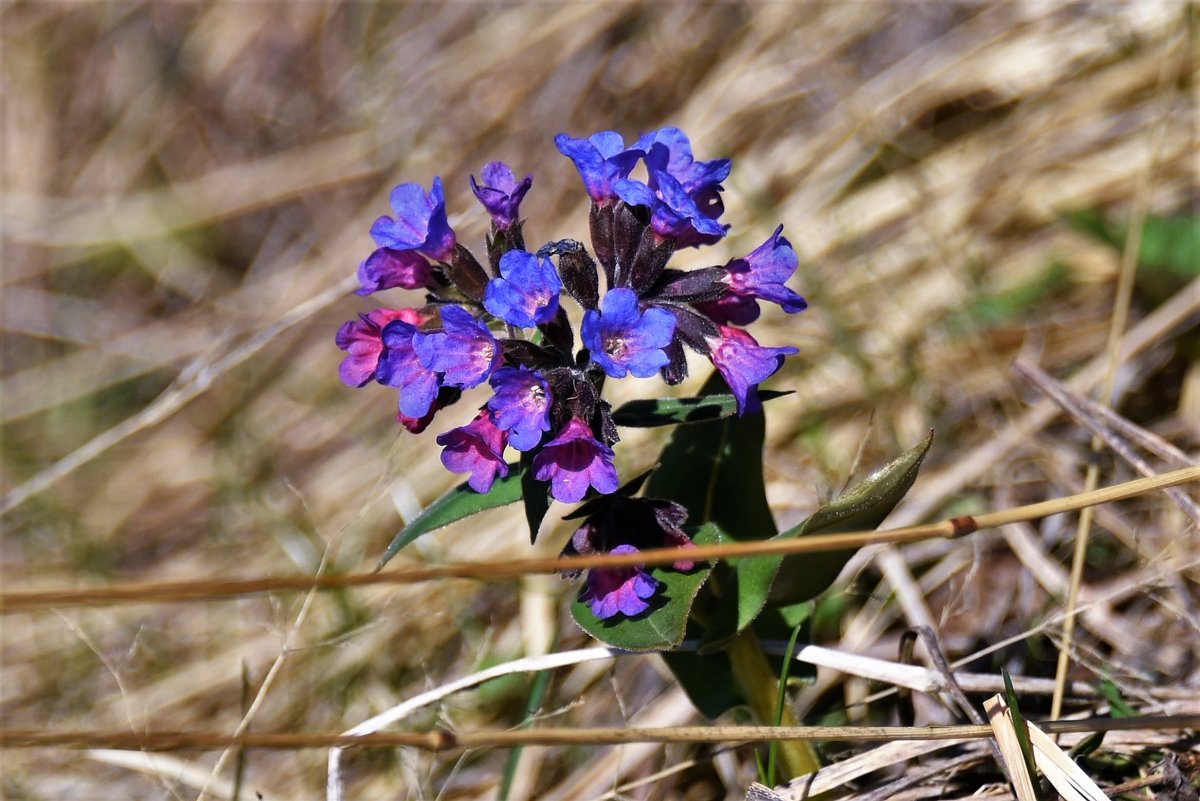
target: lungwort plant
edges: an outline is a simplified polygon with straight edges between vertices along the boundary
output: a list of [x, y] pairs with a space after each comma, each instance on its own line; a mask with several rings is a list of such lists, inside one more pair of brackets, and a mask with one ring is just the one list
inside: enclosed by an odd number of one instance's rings
[[[445, 468], [468, 477], [407, 525], [384, 553], [380, 565], [420, 535], [486, 509], [522, 501], [533, 539], [552, 501], [580, 505], [567, 519], [580, 521], [563, 554], [635, 553], [648, 548], [679, 547], [679, 559], [670, 566], [588, 570], [571, 608], [575, 621], [592, 636], [615, 647], [660, 652], [700, 711], [711, 717], [747, 703], [763, 723], [774, 722], [778, 682], [758, 640], [787, 639], [851, 554], [733, 559], [719, 564], [698, 563], [687, 555], [692, 546], [875, 528], [909, 489], [929, 443], [927, 439], [792, 529], [778, 533], [766, 500], [763, 480], [764, 402], [782, 394], [758, 389], [797, 348], [761, 345], [747, 330], [766, 301], [794, 314], [807, 308], [805, 300], [785, 285], [799, 263], [780, 226], [751, 253], [722, 265], [686, 270], [671, 265], [677, 249], [711, 245], [726, 236], [721, 195], [730, 160], [697, 161], [684, 132], [664, 127], [627, 146], [619, 133], [605, 131], [580, 140], [559, 134], [556, 148], [574, 162], [590, 197], [590, 249], [578, 240], [555, 240], [530, 250], [519, 208], [533, 181], [491, 161], [469, 185], [492, 219], [483, 260], [461, 244], [448, 222], [442, 182], [398, 185], [391, 194], [392, 216], [379, 217], [370, 231], [378, 247], [358, 268], [361, 296], [399, 287], [426, 292], [421, 308], [376, 308], [341, 326], [335, 341], [347, 353], [339, 371], [344, 382], [358, 388], [374, 382], [398, 390], [398, 422], [419, 434], [465, 391], [486, 383], [492, 392], [470, 423], [437, 435]], [[656, 378], [675, 386], [688, 376], [687, 349], [708, 358], [715, 369], [699, 397], [637, 400], [614, 410], [603, 396], [607, 381]], [[675, 426], [654, 472], [622, 482], [613, 460], [621, 428]], [[786, 770], [796, 776], [817, 767], [810, 748], [793, 744], [782, 751]]]

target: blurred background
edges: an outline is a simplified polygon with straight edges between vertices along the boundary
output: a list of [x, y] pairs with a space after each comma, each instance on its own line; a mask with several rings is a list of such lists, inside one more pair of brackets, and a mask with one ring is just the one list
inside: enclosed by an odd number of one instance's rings
[[[707, 251], [679, 254], [678, 264], [712, 265], [749, 252], [781, 222], [803, 263], [792, 285], [811, 302], [802, 316], [766, 312], [754, 332], [764, 344], [801, 347], [771, 386], [796, 392], [769, 407], [768, 493], [781, 527], [794, 524], [856, 476], [937, 430], [921, 481], [890, 521], [897, 525], [1065, 495], [1080, 490], [1088, 434], [1051, 412], [1009, 368], [1020, 353], [1083, 391], [1098, 388], [1125, 232], [1134, 216], [1148, 214], [1130, 321], [1138, 348], [1117, 376], [1120, 411], [1194, 455], [1200, 443], [1200, 373], [1196, 366], [1197, 186], [1196, 7], [1180, 2], [828, 3], [124, 2], [7, 2], [0, 11], [3, 75], [2, 538], [0, 576], [6, 591], [168, 580], [303, 574], [370, 569], [400, 526], [457, 480], [440, 466], [433, 432], [415, 438], [396, 425], [393, 391], [340, 385], [334, 331], [361, 310], [418, 303], [418, 296], [354, 297], [353, 271], [373, 247], [367, 232], [395, 183], [443, 178], [458, 239], [481, 253], [488, 222], [467, 184], [493, 158], [535, 178], [523, 209], [529, 242], [586, 237], [586, 198], [573, 165], [554, 150], [553, 135], [683, 127], [701, 158], [733, 158], [725, 199], [730, 236]], [[317, 594], [301, 621], [301, 595], [17, 613], [1, 618], [3, 725], [24, 728], [184, 729], [231, 733], [259, 693], [251, 731], [341, 731], [417, 693], [509, 658], [587, 644], [566, 614], [567, 581], [532, 579], [505, 583], [451, 582]], [[973, 669], [1052, 676], [1055, 632], [1040, 625], [1060, 608], [1075, 523], [1055, 519], [998, 535], [862, 553], [830, 596], [820, 642], [893, 659], [904, 626], [930, 621], [955, 659], [1025, 631]], [[1195, 681], [1200, 645], [1195, 527], [1164, 499], [1148, 497], [1100, 513], [1084, 588], [1134, 588], [1082, 623], [1079, 679], [1116, 675], [1127, 694]], [[527, 750], [510, 798], [594, 799], [666, 769], [665, 777], [620, 791], [620, 798], [739, 799], [755, 774], [751, 748], [632, 746]], [[130, 767], [108, 753], [46, 749], [2, 752], [4, 798], [193, 798], [218, 755], [183, 752], [180, 772]], [[546, 725], [673, 725], [699, 720], [654, 656], [578, 666], [555, 674], [539, 714]], [[347, 754], [349, 798], [493, 799], [509, 755], [498, 751], [450, 758], [397, 749]], [[497, 511], [421, 539], [393, 565], [557, 553], [570, 531], [556, 506], [531, 551], [519, 508]], [[323, 798], [324, 752], [249, 752], [226, 762], [211, 797]], [[408, 728], [514, 726], [523, 719], [529, 681], [520, 675], [453, 697], [403, 724]], [[895, 722], [890, 702], [854, 706], [868, 688], [830, 674], [795, 699], [806, 721]], [[623, 477], [652, 464], [662, 432], [637, 432], [617, 450]], [[1102, 485], [1133, 477], [1126, 464], [1101, 454]], [[447, 428], [471, 415], [466, 402], [438, 419]], [[650, 381], [619, 389], [630, 397], [664, 392]]]

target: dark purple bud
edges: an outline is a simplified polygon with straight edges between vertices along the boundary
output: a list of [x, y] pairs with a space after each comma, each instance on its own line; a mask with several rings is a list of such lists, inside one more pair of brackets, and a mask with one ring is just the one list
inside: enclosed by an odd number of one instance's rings
[[586, 309], [594, 309], [598, 307], [599, 293], [599, 277], [596, 263], [580, 243], [569, 241], [570, 247], [560, 247], [567, 243], [559, 243], [558, 258], [558, 269], [564, 286], [579, 305]]
[[664, 303], [660, 306], [674, 315], [676, 322], [676, 337], [699, 353], [705, 354], [709, 352], [709, 341], [719, 336], [718, 327], [711, 320], [687, 306], [671, 303]]
[[497, 476], [508, 476], [509, 468], [503, 457], [507, 437], [504, 431], [497, 427], [489, 410], [483, 409], [469, 425], [453, 429], [437, 437], [436, 442], [444, 447], [441, 457], [442, 464], [453, 473], [470, 473], [467, 484], [477, 492], [488, 493]]
[[647, 229], [649, 217], [636, 208], [625, 203], [618, 203], [613, 214], [614, 269], [609, 281], [609, 288], [628, 286], [628, 273]]
[[567, 367], [557, 367], [543, 373], [550, 385], [552, 394], [556, 401], [552, 409], [552, 423], [555, 428], [562, 428], [573, 418], [589, 421], [594, 417], [599, 400], [599, 392], [586, 375], [578, 370]]
[[674, 301], [680, 303], [697, 303], [716, 299], [729, 290], [724, 281], [727, 272], [718, 266], [687, 271], [668, 269], [663, 272], [651, 290], [644, 295], [646, 299]]
[[375, 292], [392, 288], [416, 289], [435, 288], [439, 285], [432, 267], [424, 256], [413, 250], [395, 250], [388, 248], [378, 248], [358, 267], [358, 276], [360, 287], [355, 294], [366, 296]]
[[476, 184], [474, 176], [470, 176], [470, 184], [473, 192], [479, 201], [484, 205], [497, 229], [508, 229], [515, 225], [519, 218], [519, 205], [532, 184], [532, 175], [527, 175], [525, 179], [518, 184], [510, 167], [499, 161], [488, 162], [482, 170], [483, 185]]
[[453, 253], [456, 242], [454, 233], [447, 221], [444, 192], [441, 180], [438, 176], [433, 182], [430, 193], [426, 193], [420, 185], [415, 183], [402, 184], [393, 189], [389, 200], [397, 218], [383, 216], [376, 220], [371, 229], [371, 235], [381, 247], [402, 251], [413, 250], [418, 251], [438, 261], [446, 261]]
[[676, 249], [674, 240], [661, 238], [644, 233], [627, 272], [626, 284], [642, 297], [659, 278]]
[[451, 281], [466, 297], [479, 301], [483, 299], [485, 290], [489, 280], [489, 276], [470, 251], [459, 243], [455, 248], [449, 267], [449, 276]]
[[522, 366], [537, 370], [549, 369], [561, 365], [561, 361], [552, 352], [541, 346], [527, 340], [504, 339], [502, 345], [504, 363], [513, 366]]
[[714, 300], [696, 303], [695, 308], [714, 322], [721, 325], [729, 325], [746, 326], [757, 320], [760, 315], [760, 310], [757, 302], [753, 297], [738, 295], [730, 291], [726, 291]]
[[608, 286], [615, 286], [614, 279], [614, 272], [616, 253], [616, 244], [614, 240], [614, 215], [615, 207], [611, 204], [599, 206], [593, 202], [590, 207], [589, 218], [589, 225], [592, 247], [597, 259], [605, 271]]
[[668, 385], [674, 386], [683, 382], [688, 377], [688, 369], [685, 352], [681, 341], [676, 338], [665, 350], [669, 360], [667, 364], [660, 369], [660, 375]]
[[574, 333], [565, 309], [560, 306], [554, 319], [538, 326], [546, 343], [559, 352], [563, 361], [569, 361], [574, 347]]

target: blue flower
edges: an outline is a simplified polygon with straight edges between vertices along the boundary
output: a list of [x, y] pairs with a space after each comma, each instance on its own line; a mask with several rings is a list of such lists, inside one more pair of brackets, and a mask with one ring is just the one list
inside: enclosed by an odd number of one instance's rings
[[441, 374], [444, 385], [466, 389], [481, 384], [500, 363], [501, 348], [485, 324], [461, 306], [449, 305], [440, 309], [443, 331], [431, 333], [416, 332], [413, 338], [413, 345], [422, 365], [428, 369]]
[[[647, 163], [655, 162], [654, 168], [664, 171], [680, 183], [690, 195], [720, 188], [720, 184], [728, 177], [731, 171], [731, 162], [728, 158], [703, 162], [695, 161], [689, 139], [683, 131], [674, 127], [668, 127], [643, 135], [634, 146], [648, 154]], [[656, 155], [661, 151], [663, 155]]]
[[675, 330], [675, 316], [662, 309], [650, 308], [643, 312], [639, 310], [637, 294], [629, 288], [616, 288], [606, 292], [600, 311], [590, 310], [584, 314], [581, 334], [584, 345], [590, 350], [592, 358], [613, 378], [622, 378], [628, 373], [644, 378], [652, 376], [670, 360], [664, 350], [672, 341]]
[[541, 375], [524, 367], [501, 367], [491, 374], [489, 382], [495, 393], [488, 403], [488, 408], [493, 412], [497, 426], [507, 432], [510, 444], [519, 451], [528, 451], [537, 446], [544, 432], [550, 430], [550, 411], [553, 399], [548, 383]]
[[397, 287], [407, 289], [433, 288], [437, 285], [433, 278], [432, 267], [423, 255], [413, 250], [395, 250], [384, 246], [372, 252], [370, 256], [359, 265], [358, 278], [361, 286], [355, 294], [366, 295], [379, 291]]
[[512, 250], [505, 253], [499, 263], [501, 277], [492, 279], [487, 285], [483, 302], [487, 311], [511, 324], [524, 328], [530, 328], [552, 321], [559, 310], [559, 295], [563, 287], [561, 280], [551, 261], [545, 257], [539, 257], [522, 250]]
[[563, 133], [556, 136], [555, 143], [558, 151], [573, 161], [581, 176], [590, 197], [599, 205], [605, 205], [615, 197], [614, 182], [627, 177], [644, 153], [636, 148], [626, 148], [622, 136], [615, 131], [602, 131], [584, 139], [575, 139]]
[[381, 247], [402, 251], [418, 251], [435, 260], [446, 261], [452, 256], [456, 245], [455, 234], [448, 224], [442, 180], [438, 177], [433, 180], [431, 191], [427, 194], [419, 183], [400, 184], [393, 189], [390, 198], [390, 203], [397, 218], [383, 216], [377, 219], [371, 229], [371, 235]]
[[438, 436], [435, 441], [444, 447], [441, 457], [442, 464], [453, 473], [470, 473], [467, 484], [477, 492], [486, 494], [491, 488], [497, 476], [508, 476], [509, 468], [503, 458], [506, 435], [495, 423], [490, 412], [483, 409], [469, 425], [453, 429]]
[[777, 371], [782, 365], [785, 357], [800, 352], [794, 347], [761, 347], [751, 335], [740, 329], [719, 325], [719, 336], [709, 339], [710, 358], [729, 386], [737, 401], [739, 415], [743, 415], [748, 411], [758, 411], [761, 407], [757, 392], [758, 385]]
[[765, 300], [779, 304], [786, 313], [795, 313], [807, 309], [807, 301], [784, 284], [798, 268], [798, 259], [788, 240], [780, 236], [784, 226], [780, 225], [769, 239], [744, 258], [731, 261], [726, 267], [728, 273], [726, 281], [733, 293], [741, 297]]
[[382, 332], [383, 352], [378, 361], [376, 369], [376, 380], [383, 384], [400, 389], [399, 412], [406, 418], [419, 419], [428, 414], [437, 396], [440, 383], [437, 373], [421, 363], [414, 347], [414, 340], [418, 329], [410, 323], [400, 320], [394, 320], [386, 325]]
[[482, 169], [483, 186], [477, 184], [473, 175], [469, 178], [473, 193], [484, 206], [498, 229], [511, 228], [519, 220], [519, 206], [532, 184], [532, 176], [528, 175], [518, 184], [513, 172], [506, 164], [500, 161], [491, 161]]
[[631, 206], [644, 206], [650, 210], [652, 228], [660, 238], [674, 240], [677, 247], [700, 246], [714, 243], [724, 237], [726, 228], [705, 212], [677, 180], [664, 171], [651, 169], [649, 173], [650, 185], [634, 180], [625, 179], [616, 182], [615, 190], [619, 198]]

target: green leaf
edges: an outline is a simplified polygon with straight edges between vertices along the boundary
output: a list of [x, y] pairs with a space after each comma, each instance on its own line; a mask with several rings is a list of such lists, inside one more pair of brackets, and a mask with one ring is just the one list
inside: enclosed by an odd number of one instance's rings
[[730, 709], [745, 702], [743, 696], [739, 693], [728, 656], [723, 652], [705, 656], [683, 651], [668, 651], [661, 654], [664, 661], [679, 681], [689, 699], [700, 713], [709, 719], [714, 719]]
[[[1192, 215], [1160, 216], [1152, 215], [1145, 218], [1137, 263], [1146, 269], [1166, 272], [1187, 280], [1200, 275], [1200, 217]], [[1087, 233], [1118, 251], [1123, 251], [1128, 233], [1127, 225], [1111, 220], [1100, 209], [1086, 209], [1066, 213], [1064, 217], [1072, 226]]]
[[444, 494], [427, 507], [398, 533], [386, 549], [376, 568], [380, 569], [402, 549], [419, 537], [456, 521], [489, 509], [505, 506], [521, 500], [523, 472], [519, 465], [509, 464], [509, 476], [496, 480], [487, 494], [480, 494], [469, 487], [465, 482], [458, 485]]
[[[719, 542], [737, 542], [768, 539], [778, 532], [766, 499], [762, 457], [766, 418], [761, 412], [740, 417], [732, 416], [676, 429], [660, 457], [661, 468], [651, 476], [646, 493], [650, 497], [663, 497], [678, 501], [689, 509], [689, 522], [717, 522]], [[706, 622], [704, 650], [713, 651], [745, 628], [764, 607], [771, 578], [756, 570], [744, 571], [757, 560], [738, 559], [719, 566], [714, 573], [711, 590], [726, 602], [718, 606], [718, 618]], [[727, 387], [720, 375], [715, 372], [701, 390], [703, 396], [720, 398]]]
[[[694, 599], [710, 573], [709, 567], [698, 565], [688, 572], [679, 572], [668, 566], [652, 568], [649, 572], [662, 585], [650, 600], [651, 608], [638, 616], [630, 618], [620, 614], [606, 620], [595, 617], [587, 603], [581, 600], [583, 588], [570, 608], [576, 623], [587, 633], [607, 644], [630, 651], [654, 651], [677, 647], [683, 641]], [[694, 533], [692, 539], [700, 545], [717, 541], [717, 527], [709, 523]]]
[[541, 524], [549, 508], [551, 500], [550, 491], [550, 482], [540, 481], [535, 478], [532, 468], [532, 457], [531, 453], [524, 453], [521, 459], [521, 496], [523, 501], [525, 516], [530, 533], [531, 543], [536, 542], [537, 535]]
[[1042, 801], [1044, 796], [1037, 778], [1038, 774], [1032, 746], [1030, 741], [1028, 729], [1023, 716], [1020, 711], [1017, 697], [1009, 674], [1006, 669], [1001, 668], [1005, 687], [1005, 695], [1008, 708], [1012, 717], [1013, 726], [1022, 755], [1026, 770], [1038, 800]]
[[[915, 480], [922, 462], [932, 443], [931, 432], [920, 444], [873, 473], [835, 500], [821, 507], [803, 523], [778, 535], [778, 539], [788, 539], [799, 536], [876, 529], [909, 490]], [[768, 601], [773, 605], [794, 604], [817, 596], [831, 585], [854, 551], [850, 550], [799, 555], [791, 557], [756, 557], [752, 569], [759, 574], [753, 579], [757, 585], [767, 584], [770, 588]]]
[[[613, 412], [613, 420], [619, 427], [657, 427], [676, 424], [706, 422], [731, 417], [737, 413], [736, 398], [731, 394], [714, 394], [699, 397], [634, 400], [626, 403]], [[758, 393], [761, 401], [767, 401], [794, 393], [790, 391], [776, 391], [762, 390]]]

